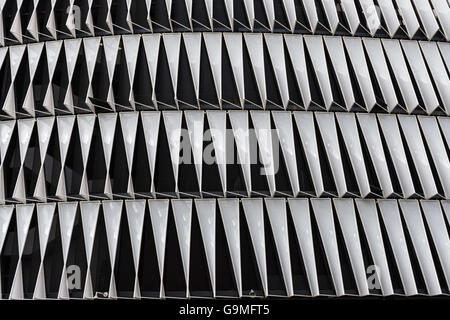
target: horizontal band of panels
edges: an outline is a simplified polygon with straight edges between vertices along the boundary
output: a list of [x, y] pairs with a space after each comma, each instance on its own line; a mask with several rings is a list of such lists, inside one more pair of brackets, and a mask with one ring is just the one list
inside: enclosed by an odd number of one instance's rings
[[92, 114], [0, 121], [0, 194], [2, 202], [54, 201], [152, 197], [219, 197], [254, 196], [403, 198], [450, 199], [449, 173], [450, 118], [446, 117], [355, 113], [265, 111], [151, 111]]
[[319, 199], [268, 199], [263, 199], [131, 200], [53, 203], [0, 206], [1, 299], [137, 298], [194, 297], [302, 296], [383, 295], [437, 295], [449, 293], [450, 277], [450, 242], [448, 230], [450, 219], [450, 201]]
[[157, 34], [114, 36], [65, 40], [0, 48], [0, 76], [2, 93], [0, 97], [0, 119], [8, 119], [52, 115], [139, 110], [208, 109], [238, 109], [356, 111], [366, 112], [450, 115], [450, 43], [422, 42], [411, 40], [376, 39], [351, 37], [313, 36], [249, 33], [167, 33]]
[[183, 1], [163, 0], [61, 0], [57, 1], [43, 0], [26, 1], [20, 0], [2, 0], [0, 4], [0, 43], [4, 45], [78, 37], [133, 33], [154, 32], [222, 31], [261, 32], [289, 32], [407, 38], [450, 41], [450, 9], [446, 0], [357, 0], [353, 1], [345, 0], [286, 0], [282, 1], [266, 0], [187, 0]]

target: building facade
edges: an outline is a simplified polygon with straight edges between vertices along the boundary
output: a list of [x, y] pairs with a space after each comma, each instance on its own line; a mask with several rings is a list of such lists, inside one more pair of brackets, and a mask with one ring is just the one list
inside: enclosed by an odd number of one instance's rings
[[336, 296], [446, 295], [450, 289], [450, 9], [447, 0], [98, 0], [2, 0], [0, 9], [0, 299], [182, 298]]

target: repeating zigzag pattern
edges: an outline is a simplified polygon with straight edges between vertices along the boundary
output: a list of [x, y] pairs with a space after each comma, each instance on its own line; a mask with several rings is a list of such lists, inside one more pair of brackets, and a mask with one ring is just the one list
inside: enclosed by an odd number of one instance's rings
[[227, 109], [312, 110], [403, 113], [438, 115], [450, 115], [450, 102], [448, 70], [450, 66], [450, 43], [350, 37], [331, 37], [271, 34], [211, 33], [168, 33], [156, 34], [99, 37], [67, 40], [0, 48], [0, 77], [3, 81], [0, 116], [4, 119], [63, 114], [140, 110], [203, 109]]
[[450, 294], [450, 10], [447, 0], [13, 0], [0, 0], [0, 299], [42, 299], [246, 297], [437, 295]]
[[0, 44], [5, 45], [79, 37], [134, 33], [159, 32], [218, 31], [251, 32], [274, 32], [386, 37], [391, 38], [406, 38], [418, 40], [450, 40], [450, 12], [447, 0], [359, 0], [353, 1], [341, 0], [169, 0], [34, 0], [1, 0], [0, 5], [1, 15]]
[[[450, 242], [446, 227], [450, 221], [450, 201], [337, 199], [267, 198], [241, 199], [116, 200], [110, 201], [70, 202], [9, 205], [0, 207], [0, 244], [4, 247], [2, 261], [2, 297], [12, 299], [79, 298], [90, 299], [96, 297], [123, 298], [165, 298], [273, 296], [284, 297], [300, 296], [385, 295], [437, 295], [449, 293], [450, 262], [448, 252]], [[70, 285], [65, 272], [74, 266], [81, 270], [80, 286], [74, 289]], [[368, 282], [366, 273], [373, 264], [377, 266], [379, 278]]]

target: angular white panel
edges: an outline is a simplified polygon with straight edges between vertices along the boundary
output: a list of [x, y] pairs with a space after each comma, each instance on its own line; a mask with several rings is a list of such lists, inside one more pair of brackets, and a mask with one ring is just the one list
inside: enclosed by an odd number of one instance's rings
[[403, 198], [408, 198], [415, 194], [415, 190], [412, 179], [402, 141], [396, 116], [394, 115], [386, 115], [378, 114], [377, 117], [389, 151], [402, 191]]
[[182, 119], [182, 111], [164, 111], [163, 113], [164, 123], [168, 140], [171, 159], [174, 176], [175, 182], [175, 191], [178, 192], [178, 175], [180, 158], [179, 156], [180, 146], [180, 142]]
[[430, 151], [432, 159], [436, 168], [444, 194], [447, 199], [450, 198], [450, 163], [448, 158], [446, 154], [446, 148], [444, 143], [441, 137], [439, 126], [437, 121], [435, 117], [431, 117], [419, 116], [418, 118], [421, 130], [425, 138], [426, 143]]
[[347, 193], [347, 189], [343, 167], [338, 138], [337, 137], [337, 130], [335, 121], [333, 113], [327, 113], [317, 112], [315, 114], [318, 125], [323, 141], [335, 183], [338, 193], [339, 197], [343, 197]]
[[426, 62], [429, 68], [430, 72], [438, 91], [444, 107], [448, 115], [450, 115], [450, 92], [448, 89], [450, 86], [450, 80], [448, 74], [447, 74], [445, 65], [442, 59], [437, 45], [433, 42], [420, 42], [420, 46]]
[[[102, 206], [104, 214], [105, 226], [107, 238], [109, 253], [110, 261], [112, 270], [114, 270], [115, 266], [116, 257], [120, 226], [121, 222], [123, 201], [103, 201]], [[113, 271], [111, 275], [109, 292], [109, 296], [116, 299], [117, 295], [115, 288], [115, 276]]]
[[304, 36], [306, 47], [309, 53], [316, 76], [318, 80], [319, 86], [322, 94], [326, 109], [329, 110], [333, 102], [333, 96], [330, 83], [329, 76], [324, 49], [322, 37], [312, 36]]
[[203, 33], [203, 37], [205, 44], [213, 77], [215, 85], [216, 91], [217, 96], [219, 101], [219, 105], [221, 106], [222, 100], [222, 42], [222, 35], [219, 33]]
[[278, 168], [275, 167], [276, 165], [273, 152], [272, 135], [270, 112], [266, 111], [250, 111], [251, 118], [255, 131], [256, 139], [257, 139], [263, 166], [261, 174], [267, 175], [266, 176], [271, 196], [273, 196], [276, 190], [275, 177], [275, 173]]
[[290, 112], [278, 111], [273, 111], [272, 115], [277, 131], [286, 165], [294, 197], [296, 197], [300, 191], [298, 176], [297, 163], [297, 159], [295, 149], [294, 134], [292, 120], [292, 115]]
[[245, 96], [244, 89], [244, 83], [243, 56], [242, 51], [243, 53], [242, 35], [238, 33], [224, 33], [223, 35], [225, 42], [232, 69], [234, 76], [234, 78], [241, 103], [241, 107], [245, 106], [244, 105], [244, 100]]
[[171, 202], [180, 248], [182, 259], [187, 291], [187, 297], [189, 297], [189, 293], [190, 257], [191, 234], [192, 214], [192, 200], [172, 200]]
[[207, 260], [209, 273], [213, 292], [213, 297], [217, 296], [216, 295], [216, 203], [215, 199], [195, 199], [195, 203], [197, 215], [198, 218]]
[[309, 22], [310, 28], [311, 31], [314, 32], [316, 28], [319, 21], [318, 18], [316, 6], [314, 1], [306, 0], [300, 0], [303, 2], [303, 6], [306, 12], [307, 17]]
[[336, 113], [336, 118], [338, 122], [340, 130], [341, 130], [344, 142], [347, 149], [350, 160], [353, 170], [355, 174], [361, 197], [365, 198], [365, 197], [369, 195], [371, 191], [362, 149], [357, 126], [356, 119], [354, 113]]
[[378, 181], [382, 190], [383, 197], [387, 198], [394, 192], [390, 175], [378, 127], [377, 119], [375, 114], [358, 113], [356, 116], [360, 126], [365, 142], [377, 176]]
[[441, 294], [440, 286], [427, 237], [425, 227], [423, 222], [418, 200], [399, 200], [400, 207], [407, 226], [422, 273], [429, 295], [437, 295]]
[[128, 167], [130, 174], [129, 173], [128, 190], [127, 188], [128, 193], [133, 193], [133, 185], [131, 171], [132, 173], [133, 164], [136, 135], [139, 113], [137, 112], [123, 112], [119, 114], [121, 125], [127, 160]]
[[16, 123], [15, 119], [10, 121], [1, 121], [0, 124], [0, 145], [1, 163], [3, 164], [5, 158], [7, 153], [11, 138], [16, 124]]
[[399, 86], [400, 90], [406, 105], [407, 111], [411, 113], [418, 107], [419, 103], [412, 83], [402, 51], [400, 44], [398, 40], [386, 39], [381, 39], [387, 58], [389, 61], [395, 77]]
[[294, 112], [294, 119], [295, 119], [304, 151], [307, 158], [307, 165], [310, 171], [316, 192], [316, 196], [320, 197], [324, 191], [323, 181], [322, 176], [318, 151], [313, 114], [313, 113], [298, 112]]
[[397, 0], [396, 2], [399, 12], [402, 17], [403, 22], [406, 26], [407, 31], [410, 38], [414, 38], [413, 37], [416, 33], [420, 27], [420, 25], [417, 18], [412, 5], [411, 0]]
[[338, 249], [333, 214], [331, 200], [329, 199], [312, 199], [311, 202], [324, 248], [332, 278], [334, 284], [334, 288], [337, 296], [341, 296], [345, 294]]
[[368, 244], [372, 258], [376, 268], [376, 279], [380, 285], [382, 293], [385, 296], [394, 294], [386, 256], [386, 252], [384, 246], [375, 200], [369, 200], [355, 199], [355, 201], [358, 212]]
[[372, 36], [376, 33], [381, 26], [381, 23], [378, 15], [377, 8], [375, 5], [373, 0], [359, 0], [360, 4], [366, 20], [367, 26]]
[[312, 296], [319, 296], [319, 289], [316, 266], [312, 233], [309, 203], [308, 199], [288, 199], [289, 206], [301, 252], [308, 280], [310, 290]]
[[244, 38], [247, 49], [249, 53], [250, 58], [257, 84], [263, 108], [265, 109], [266, 104], [267, 100], [266, 86], [265, 75], [264, 63], [263, 40], [261, 34], [244, 33]]
[[152, 179], [151, 190], [154, 191], [154, 176], [156, 161], [156, 155], [158, 139], [159, 134], [160, 116], [160, 112], [144, 112], [146, 111], [140, 113], [143, 126], [147, 153], [149, 163], [149, 167]]
[[398, 17], [397, 12], [394, 6], [393, 1], [389, 0], [378, 0], [378, 5], [385, 21], [389, 32], [390, 37], [394, 37], [396, 33], [400, 27], [400, 23]]
[[165, 49], [168, 63], [174, 91], [175, 97], [176, 99], [177, 91], [178, 76], [179, 60], [180, 52], [181, 38], [181, 34], [177, 33], [164, 33], [162, 37], [163, 39]]
[[95, 237], [97, 223], [100, 205], [99, 201], [94, 202], [80, 202], [81, 216], [82, 223], [83, 227], [84, 240], [85, 244], [87, 261], [89, 267], [91, 259]]
[[287, 292], [287, 296], [293, 296], [294, 292], [291, 266], [291, 262], [288, 231], [286, 209], [286, 203], [285, 199], [270, 199], [266, 198], [265, 201], [270, 222], [273, 233], [282, 272], [286, 290]]
[[200, 69], [201, 47], [201, 33], [183, 33], [183, 38], [190, 66], [191, 75], [193, 80], [196, 96], [197, 100], [199, 98], [200, 80]]
[[204, 123], [204, 111], [184, 111], [184, 113], [186, 122], [189, 136], [190, 144], [192, 148], [193, 159], [196, 171], [199, 188], [200, 193], [202, 190], [202, 176], [203, 154], [203, 139], [204, 131], [203, 133]]
[[282, 0], [286, 14], [289, 21], [290, 28], [291, 32], [294, 32], [297, 21], [297, 18], [295, 9], [295, 5], [294, 0]]
[[377, 79], [377, 82], [380, 88], [382, 95], [387, 106], [388, 111], [390, 112], [397, 106], [398, 102], [396, 94], [390, 75], [389, 71], [383, 51], [380, 39], [363, 38], [363, 42], [374, 73]]
[[448, 254], [450, 247], [450, 241], [449, 236], [447, 232], [445, 220], [439, 203], [438, 201], [421, 201], [421, 204], [427, 225], [428, 225], [431, 235], [431, 237], [439, 257], [439, 261], [446, 279], [447, 283], [447, 289], [450, 288], [450, 257]]
[[440, 25], [447, 40], [448, 41], [450, 41], [450, 10], [448, 2], [444, 0], [431, 0], [431, 3], [433, 7], [433, 12], [435, 12], [439, 21]]
[[239, 207], [239, 199], [218, 199], [218, 203], [224, 228], [229, 250], [234, 272], [239, 297], [243, 296], [242, 295], [242, 282], [241, 265], [240, 242], [240, 230]]
[[435, 93], [434, 89], [433, 84], [428, 73], [427, 68], [423, 59], [421, 51], [419, 45], [417, 41], [407, 40], [402, 40], [401, 43], [404, 52], [417, 84], [428, 114], [432, 114], [439, 106], [439, 102]]
[[284, 47], [282, 35], [269, 34], [268, 33], [264, 34], [264, 35], [267, 46], [277, 82], [279, 91], [281, 96], [281, 99], [283, 103], [283, 107], [286, 108], [288, 104], [289, 100], [289, 92], [288, 83], [286, 75], [286, 68]]
[[323, 38], [332, 63], [333, 64], [333, 68], [336, 74], [347, 110], [351, 111], [351, 109], [355, 103], [355, 99], [352, 87], [348, 66], [346, 60], [343, 43], [341, 37], [327, 36]]
[[435, 18], [436, 14], [431, 7], [429, 1], [416, 0], [412, 0], [413, 3], [422, 23], [423, 27], [428, 39], [431, 40], [436, 33], [439, 29], [439, 26]]
[[256, 258], [262, 284], [264, 296], [268, 296], [268, 283], [266, 261], [266, 252], [265, 241], [263, 208], [263, 204], [262, 199], [242, 199], [242, 203], [248, 227], [252, 241], [254, 251]]
[[222, 185], [222, 189], [224, 193], [227, 191], [227, 181], [226, 166], [227, 162], [226, 155], [226, 113], [221, 111], [208, 111], [206, 112], [209, 125], [213, 143], [214, 147], [215, 162], [219, 168], [219, 172]]
[[129, 228], [134, 261], [135, 273], [134, 298], [140, 298], [139, 279], [139, 264], [140, 258], [141, 246], [143, 235], [142, 236], [143, 231], [145, 210], [145, 200], [134, 200], [132, 201], [125, 201], [126, 208]]
[[415, 282], [413, 271], [412, 269], [403, 229], [397, 202], [396, 200], [379, 200], [378, 204], [384, 224], [386, 228], [389, 239], [403, 286], [404, 291], [406, 295], [415, 295], [418, 293]]
[[230, 120], [233, 132], [234, 137], [236, 142], [236, 147], [238, 155], [239, 160], [243, 173], [247, 191], [249, 196], [250, 196], [252, 190], [251, 177], [251, 170], [250, 147], [249, 132], [248, 115], [248, 111], [229, 111], [228, 113]]
[[367, 281], [360, 240], [353, 201], [352, 199], [333, 199], [333, 203], [336, 209], [338, 219], [343, 235], [346, 247], [351, 264], [354, 276], [359, 293], [361, 296], [369, 294], [368, 281]]
[[307, 71], [306, 66], [305, 54], [304, 50], [303, 37], [300, 35], [295, 35], [285, 34], [284, 37], [285, 41], [295, 74], [297, 83], [302, 96], [304, 107], [308, 108], [311, 102], [311, 95], [310, 91]]
[[166, 242], [167, 226], [169, 206], [169, 200], [148, 200], [149, 209], [151, 220], [152, 227], [154, 238], [159, 270], [161, 282], [160, 284], [161, 292], [162, 293], [163, 278], [164, 268], [165, 254]]
[[14, 208], [14, 206], [10, 205], [7, 206], [3, 205], [1, 206], [0, 207], [0, 250], [2, 250], [9, 226]]
[[407, 116], [403, 115], [399, 115], [398, 118], [412, 157], [419, 179], [421, 183], [425, 198], [430, 198], [434, 196], [438, 193], [429, 161], [426, 152], [416, 117]]
[[129, 99], [131, 104], [134, 106], [133, 87], [137, 61], [138, 57], [140, 41], [141, 37], [140, 35], [123, 35], [122, 38], [124, 49], [126, 60], [130, 86], [130, 95]]
[[105, 160], [107, 175], [106, 173], [105, 186], [105, 194], [112, 194], [112, 190], [109, 177], [109, 171], [114, 140], [116, 123], [117, 121], [117, 113], [103, 113], [98, 115], [98, 119], [102, 138], [102, 142]]
[[[77, 202], [58, 202], [58, 215], [60, 224], [60, 228], [62, 248], [64, 265], [66, 264], [70, 246], [75, 218], [77, 210]], [[66, 279], [66, 277], [63, 278]]]
[[41, 262], [43, 262], [44, 257], [51, 228], [56, 206], [56, 203], [37, 203], [37, 216], [39, 235], [39, 241], [41, 257]]
[[157, 70], [159, 53], [160, 49], [160, 44], [161, 34], [144, 34], [142, 37], [148, 65], [151, 80], [152, 84], [153, 100], [155, 100], [155, 95], [154, 95], [156, 79]]
[[371, 81], [370, 74], [365, 57], [365, 55], [361, 40], [362, 39], [356, 38], [351, 38], [347, 37], [343, 39], [352, 64], [359, 86], [361, 89], [365, 105], [368, 111], [371, 111], [376, 104], [375, 94], [373, 90], [373, 86]]

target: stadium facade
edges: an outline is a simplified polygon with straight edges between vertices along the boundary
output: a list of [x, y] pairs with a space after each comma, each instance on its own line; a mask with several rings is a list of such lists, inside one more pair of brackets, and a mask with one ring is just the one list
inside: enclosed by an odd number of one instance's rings
[[112, 0], [1, 0], [0, 13], [0, 299], [42, 299], [244, 297], [439, 295], [450, 293], [450, 9], [447, 0]]

